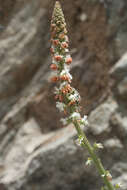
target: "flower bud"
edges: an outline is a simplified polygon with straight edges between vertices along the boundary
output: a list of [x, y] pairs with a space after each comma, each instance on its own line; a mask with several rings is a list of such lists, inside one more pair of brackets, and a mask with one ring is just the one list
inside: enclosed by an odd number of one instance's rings
[[59, 77], [57, 76], [53, 76], [51, 79], [52, 82], [57, 82], [59, 79]]
[[59, 43], [59, 40], [53, 40], [53, 43], [56, 47]]
[[67, 58], [66, 60], [66, 64], [69, 65], [71, 64], [72, 60], [71, 56], [70, 58]]
[[50, 51], [53, 55], [54, 52], [54, 48], [51, 47], [50, 50]]
[[58, 55], [53, 57], [55, 58], [54, 59], [57, 61], [61, 61], [62, 60], [62, 56]]
[[68, 48], [68, 44], [66, 42], [62, 42], [61, 47], [64, 48]]
[[51, 64], [50, 68], [53, 70], [57, 70], [58, 68], [56, 64]]

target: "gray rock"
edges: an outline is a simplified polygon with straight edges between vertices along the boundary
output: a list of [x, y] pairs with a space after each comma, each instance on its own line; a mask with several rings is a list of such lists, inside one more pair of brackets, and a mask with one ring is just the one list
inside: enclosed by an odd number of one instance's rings
[[127, 98], [127, 77], [126, 77], [119, 83], [117, 89], [118, 87], [118, 93], [121, 97], [121, 98], [125, 99], [126, 102]]
[[[0, 67], [1, 72], [0, 73], [0, 108], [1, 106], [0, 115], [0, 119], [10, 110], [13, 104], [17, 101], [20, 96], [20, 94], [23, 89], [29, 82], [31, 78], [37, 69], [42, 65], [41, 56], [46, 55], [46, 48], [41, 48], [45, 43], [46, 36], [42, 40], [41, 36], [44, 35], [44, 31], [39, 29], [44, 28], [46, 32], [46, 21], [44, 18], [40, 26], [40, 21], [45, 15], [45, 9], [41, 9], [39, 1], [37, 2], [31, 0], [31, 3], [24, 4], [24, 8], [19, 10], [20, 11], [15, 12], [15, 17], [13, 17], [8, 26], [5, 28], [3, 37], [1, 37], [0, 50], [0, 58], [1, 62]], [[17, 9], [19, 5], [17, 2]], [[38, 48], [38, 54], [36, 52]]]
[[91, 113], [89, 117], [90, 128], [91, 132], [95, 135], [99, 135], [101, 134], [110, 132], [111, 130], [109, 122], [111, 114], [114, 112], [115, 112], [116, 108], [117, 108], [117, 104], [113, 99], [109, 98], [108, 100], [99, 106], [93, 111]]
[[124, 109], [122, 114], [122, 112], [118, 112], [114, 113], [111, 117], [111, 123], [114, 127], [114, 131], [115, 129], [121, 138], [126, 140], [127, 138], [127, 114], [126, 109], [124, 113]]
[[[39, 127], [35, 120], [32, 118], [24, 124], [18, 131], [13, 141], [13, 148], [10, 149], [10, 146], [6, 147], [6, 159], [3, 160], [4, 171], [1, 174], [0, 179], [1, 177], [1, 182], [6, 184], [16, 181], [25, 175], [26, 170], [27, 171], [29, 163], [31, 162], [33, 155], [37, 153], [37, 149], [44, 144], [49, 141], [54, 134], [52, 134], [42, 135]], [[45, 149], [44, 147], [44, 149], [43, 152]]]
[[117, 81], [117, 83], [127, 76], [127, 54], [124, 54], [120, 59], [114, 66], [111, 70], [110, 72], [111, 76], [113, 76]]
[[126, 54], [127, 48], [127, 41], [126, 34], [127, 28], [126, 24], [127, 14], [126, 10], [127, 4], [126, 0], [120, 0], [122, 1], [116, 0], [104, 0], [104, 4], [106, 5], [108, 17], [108, 22], [109, 26], [108, 31], [109, 29], [109, 37], [112, 43], [113, 43], [112, 45], [116, 44], [115, 45], [116, 49], [113, 50], [115, 55], [117, 58], [121, 57], [125, 52]]
[[[5, 184], [9, 184], [8, 187], [10, 189], [17, 189], [27, 182], [28, 178], [25, 176], [32, 176], [37, 169], [41, 168], [41, 164], [42, 166], [42, 172], [41, 170], [42, 178], [43, 179], [44, 172], [48, 172], [50, 173], [54, 172], [55, 166], [57, 172], [52, 176], [54, 183], [54, 187], [49, 185], [49, 189], [54, 189], [57, 184], [57, 182], [59, 174], [63, 175], [65, 171], [64, 170], [63, 159], [67, 159], [66, 158], [65, 153], [65, 149], [68, 156], [69, 157], [73, 157], [75, 158], [71, 160], [71, 162], [75, 162], [78, 158], [73, 155], [76, 155], [78, 150], [72, 139], [73, 135], [74, 137], [76, 133], [76, 131], [73, 126], [68, 126], [68, 128], [61, 129], [54, 133], [54, 132], [48, 134], [42, 135], [40, 130], [37, 124], [33, 118], [31, 118], [28, 122], [27, 121], [18, 132], [13, 142], [13, 148], [7, 151], [6, 155], [6, 159], [3, 160], [3, 170], [0, 174], [0, 182]], [[79, 170], [77, 164], [73, 165], [73, 170], [75, 170], [75, 177], [79, 175]], [[53, 168], [49, 167], [49, 170], [47, 167], [47, 163], [49, 166], [54, 162]], [[43, 184], [43, 187], [48, 186], [49, 181], [45, 181], [47, 182]], [[66, 163], [70, 160], [65, 160], [65, 164]], [[62, 183], [66, 180], [66, 176], [65, 174], [65, 178]], [[85, 171], [82, 169], [81, 173]], [[61, 168], [61, 167], [63, 168], [63, 173]]]
[[113, 148], [111, 149], [117, 148], [118, 151], [118, 148], [123, 148], [123, 146], [120, 141], [119, 139], [113, 138], [115, 139], [111, 138], [113, 139], [109, 139], [104, 142], [104, 146], [107, 148]]

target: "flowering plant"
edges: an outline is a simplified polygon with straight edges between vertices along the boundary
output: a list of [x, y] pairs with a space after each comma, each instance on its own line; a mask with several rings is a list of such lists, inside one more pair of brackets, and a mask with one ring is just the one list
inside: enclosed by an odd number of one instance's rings
[[69, 53], [68, 47], [69, 45], [69, 41], [68, 39], [66, 25], [63, 13], [61, 7], [60, 2], [56, 1], [52, 18], [51, 25], [51, 49], [50, 49], [52, 57], [52, 63], [50, 67], [54, 71], [54, 75], [51, 79], [52, 82], [58, 82], [59, 86], [55, 88], [55, 99], [57, 100], [56, 105], [60, 112], [64, 112], [68, 117], [60, 119], [64, 126], [70, 123], [73, 123], [77, 131], [78, 135], [77, 144], [84, 148], [88, 150], [90, 156], [85, 164], [89, 165], [92, 163], [94, 163], [100, 175], [104, 182], [106, 187], [102, 187], [103, 190], [107, 189], [110, 190], [114, 190], [119, 188], [121, 186], [118, 184], [113, 186], [111, 182], [112, 178], [110, 172], [105, 170], [100, 160], [96, 154], [96, 150], [100, 148], [101, 150], [104, 146], [100, 143], [94, 143], [94, 145], [91, 145], [88, 140], [83, 130], [84, 126], [88, 125], [88, 121], [86, 115], [82, 118], [80, 114], [80, 102], [81, 98], [77, 90], [71, 86], [72, 76], [70, 73], [70, 64], [72, 63], [72, 59]]

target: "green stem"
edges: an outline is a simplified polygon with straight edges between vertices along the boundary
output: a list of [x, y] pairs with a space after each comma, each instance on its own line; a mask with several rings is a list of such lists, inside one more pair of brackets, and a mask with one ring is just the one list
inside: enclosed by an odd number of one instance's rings
[[103, 179], [106, 186], [107, 186], [108, 190], [115, 190], [114, 186], [112, 184], [108, 179], [106, 175], [105, 177], [106, 171], [103, 166], [100, 160], [97, 156], [94, 151], [94, 148], [92, 147], [85, 134], [82, 130], [79, 123], [76, 121], [75, 121], [73, 122], [77, 131], [78, 135], [81, 135], [82, 136], [84, 141], [83, 148], [87, 148], [88, 151], [98, 171], [101, 177], [104, 175]]

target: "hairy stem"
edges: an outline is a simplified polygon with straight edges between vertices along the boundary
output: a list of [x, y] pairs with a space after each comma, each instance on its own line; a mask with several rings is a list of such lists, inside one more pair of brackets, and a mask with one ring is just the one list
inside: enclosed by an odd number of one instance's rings
[[115, 190], [115, 189], [111, 183], [107, 178], [107, 176], [105, 176], [106, 172], [106, 171], [103, 166], [100, 159], [98, 158], [94, 151], [94, 149], [88, 140], [85, 134], [81, 128], [79, 123], [76, 121], [73, 122], [73, 123], [76, 129], [79, 136], [81, 135], [83, 138], [84, 145], [83, 143], [82, 146], [82, 147], [86, 149], [86, 147], [88, 151], [98, 171], [101, 177], [104, 176], [103, 179], [105, 184], [108, 188], [110, 190]]

